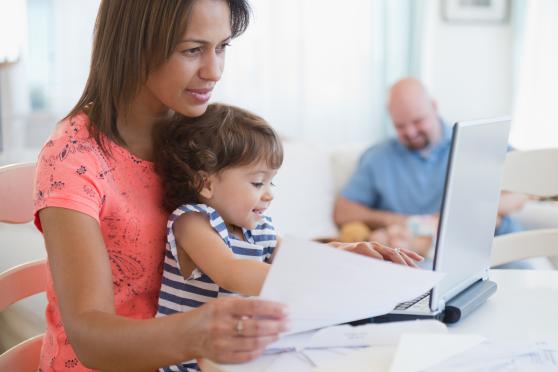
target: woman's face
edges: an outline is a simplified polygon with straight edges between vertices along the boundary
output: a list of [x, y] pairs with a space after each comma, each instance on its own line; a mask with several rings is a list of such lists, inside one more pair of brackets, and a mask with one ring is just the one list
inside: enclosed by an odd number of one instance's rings
[[172, 55], [163, 65], [150, 73], [145, 87], [154, 101], [155, 107], [159, 107], [159, 111], [164, 111], [168, 108], [189, 117], [199, 116], [205, 112], [213, 89], [216, 83], [221, 77], [224, 68], [225, 50], [231, 38], [230, 11], [227, 3], [222, 0], [196, 0], [193, 6], [185, 32]]

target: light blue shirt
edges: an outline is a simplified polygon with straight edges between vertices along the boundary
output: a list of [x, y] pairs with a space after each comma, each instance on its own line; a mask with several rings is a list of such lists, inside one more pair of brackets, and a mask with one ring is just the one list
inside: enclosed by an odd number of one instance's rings
[[[349, 200], [366, 206], [375, 209], [394, 212], [407, 215], [440, 213], [451, 144], [451, 128], [442, 122], [442, 138], [428, 150], [424, 151], [411, 150], [401, 144], [396, 137], [369, 148], [361, 157], [355, 171], [340, 194]], [[509, 217], [505, 217], [497, 230], [498, 235], [520, 230], [520, 226]]]

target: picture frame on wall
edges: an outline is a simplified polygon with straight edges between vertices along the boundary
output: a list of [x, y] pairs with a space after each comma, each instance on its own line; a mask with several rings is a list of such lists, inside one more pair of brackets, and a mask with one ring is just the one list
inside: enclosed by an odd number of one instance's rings
[[442, 17], [446, 22], [453, 23], [507, 23], [509, 16], [509, 0], [441, 0], [441, 9]]

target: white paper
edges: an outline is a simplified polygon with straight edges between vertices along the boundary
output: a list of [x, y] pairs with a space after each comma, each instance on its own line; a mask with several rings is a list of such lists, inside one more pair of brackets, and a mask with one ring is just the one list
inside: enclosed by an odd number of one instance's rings
[[344, 251], [325, 245], [293, 238], [284, 238], [281, 248], [275, 258], [260, 294], [261, 298], [283, 303], [288, 306], [291, 324], [288, 334], [296, 333], [388, 313], [399, 303], [410, 300], [429, 290], [442, 278], [443, 274], [431, 271], [412, 268], [383, 261]]
[[326, 366], [331, 364], [340, 358], [354, 352], [353, 349], [330, 348], [328, 349], [321, 349], [307, 350], [295, 352], [291, 352], [282, 354], [269, 365], [265, 370], [265, 372], [313, 372], [316, 367]]
[[535, 372], [549, 372], [558, 370], [558, 348], [552, 346], [544, 342], [533, 343], [519, 342], [494, 342], [486, 341], [478, 345], [448, 359], [428, 369], [427, 372], [443, 372], [447, 371], [458, 372], [487, 372], [491, 371], [512, 372], [520, 372], [524, 371]]
[[372, 371], [377, 372], [387, 372], [389, 369], [395, 354], [396, 346], [377, 346], [366, 349], [354, 351], [346, 356], [340, 357], [324, 365], [319, 365], [319, 367], [311, 372], [336, 372], [340, 371], [361, 372], [368, 372]]
[[341, 325], [323, 328], [316, 331], [311, 331], [285, 336], [268, 346], [267, 351], [268, 354], [287, 351], [304, 349], [308, 350], [313, 349], [336, 348], [357, 348], [375, 346], [395, 346], [403, 334], [420, 333], [427, 333], [432, 334], [436, 333], [443, 334], [447, 333], [447, 328], [445, 324], [439, 321], [433, 320], [416, 320], [414, 321], [406, 321], [375, 324], [368, 324], [357, 326], [345, 325]]
[[398, 346], [396, 352], [390, 372], [409, 372], [422, 371], [450, 357], [463, 352], [479, 344], [485, 340], [484, 336], [472, 335], [450, 335], [428, 334], [408, 334], [402, 336]]

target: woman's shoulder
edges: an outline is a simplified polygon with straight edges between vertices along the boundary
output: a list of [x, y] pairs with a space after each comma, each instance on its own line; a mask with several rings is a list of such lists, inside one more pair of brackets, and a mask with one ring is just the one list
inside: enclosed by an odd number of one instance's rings
[[86, 113], [82, 112], [65, 118], [58, 122], [54, 130], [49, 139], [49, 141], [77, 139], [87, 140], [92, 138], [89, 133], [89, 119]]
[[60, 160], [64, 160], [67, 156], [77, 151], [81, 153], [94, 151], [99, 147], [94, 139], [90, 136], [88, 127], [89, 123], [89, 119], [85, 113], [81, 113], [64, 119], [59, 122], [43, 147], [39, 156], [39, 160], [52, 156], [57, 156]]
[[38, 182], [48, 183], [51, 178], [59, 178], [68, 182], [76, 176], [81, 176], [87, 173], [97, 173], [107, 161], [103, 161], [103, 154], [96, 142], [89, 134], [88, 127], [88, 117], [84, 114], [78, 114], [78, 115], [66, 118], [58, 123], [54, 131], [41, 150], [38, 157], [37, 164], [37, 173], [36, 177]]

